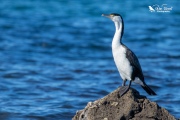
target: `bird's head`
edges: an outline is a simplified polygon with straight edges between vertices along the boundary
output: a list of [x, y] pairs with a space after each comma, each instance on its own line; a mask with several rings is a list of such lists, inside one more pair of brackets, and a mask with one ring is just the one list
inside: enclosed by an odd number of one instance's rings
[[122, 18], [120, 14], [114, 13], [110, 13], [112, 14], [102, 14], [102, 16], [109, 18], [114, 22], [117, 22], [122, 21]]

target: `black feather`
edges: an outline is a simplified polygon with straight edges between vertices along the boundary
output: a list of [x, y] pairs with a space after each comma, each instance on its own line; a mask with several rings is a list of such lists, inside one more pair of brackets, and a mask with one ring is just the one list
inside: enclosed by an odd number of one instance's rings
[[156, 95], [156, 93], [149, 87], [144, 83], [144, 86], [140, 86], [150, 95]]
[[126, 52], [126, 57], [130, 63], [131, 67], [132, 65], [133, 71], [131, 77], [132, 80], [135, 80], [136, 77], [140, 78], [140, 80], [144, 82], [144, 78], [140, 64], [137, 57], [136, 56], [132, 51], [123, 44], [122, 44], [124, 48], [125, 46]]

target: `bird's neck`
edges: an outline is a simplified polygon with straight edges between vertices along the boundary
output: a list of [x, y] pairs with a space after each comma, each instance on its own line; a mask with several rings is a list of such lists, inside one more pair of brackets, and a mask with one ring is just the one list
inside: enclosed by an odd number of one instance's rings
[[119, 46], [122, 45], [121, 40], [123, 33], [123, 22], [121, 21], [119, 22], [114, 22], [115, 24], [116, 31], [115, 32], [112, 43], [112, 48], [115, 49]]

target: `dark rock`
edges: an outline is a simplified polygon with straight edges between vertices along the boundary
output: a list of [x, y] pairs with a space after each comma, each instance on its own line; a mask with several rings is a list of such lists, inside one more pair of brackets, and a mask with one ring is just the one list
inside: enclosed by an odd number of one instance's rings
[[152, 102], [145, 97], [146, 96], [139, 95], [139, 92], [132, 88], [123, 96], [121, 97], [119, 96], [119, 92], [120, 88], [119, 88], [108, 95], [103, 98], [100, 99], [93, 102], [89, 102], [86, 107], [82, 110], [78, 111], [72, 120], [175, 120], [175, 119], [166, 109], [162, 108], [159, 106], [154, 102]]

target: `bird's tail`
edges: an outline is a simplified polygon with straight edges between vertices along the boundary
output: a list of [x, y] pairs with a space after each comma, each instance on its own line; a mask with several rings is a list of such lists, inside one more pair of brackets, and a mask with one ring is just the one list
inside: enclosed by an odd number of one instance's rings
[[141, 85], [142, 88], [150, 95], [156, 95], [156, 93], [149, 87], [147, 87], [149, 86], [144, 83], [144, 86]]

